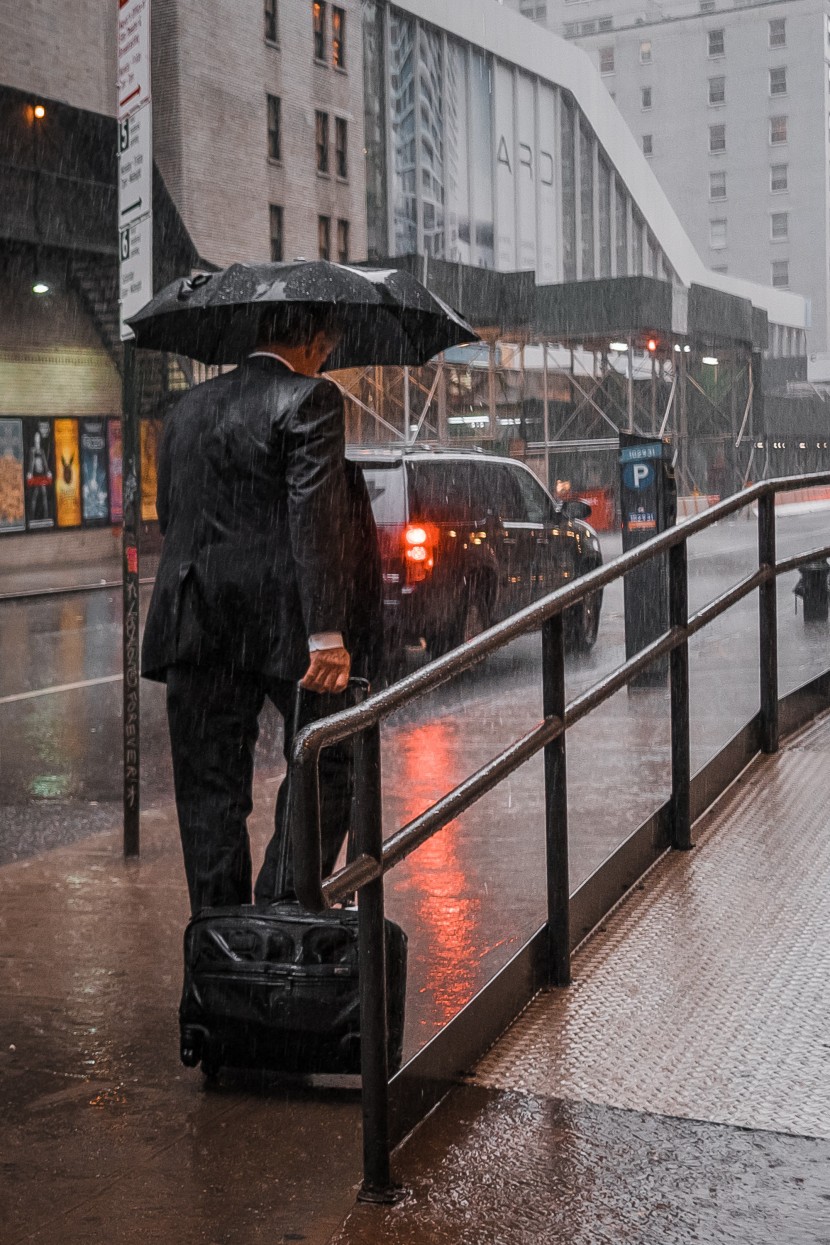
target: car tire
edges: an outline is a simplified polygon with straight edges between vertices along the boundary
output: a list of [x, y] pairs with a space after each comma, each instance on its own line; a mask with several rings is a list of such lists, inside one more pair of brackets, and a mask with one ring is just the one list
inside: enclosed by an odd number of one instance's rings
[[570, 647], [572, 651], [580, 653], [587, 653], [594, 647], [598, 635], [602, 597], [601, 593], [592, 593], [583, 600], [578, 606], [574, 608], [569, 619], [570, 629]]

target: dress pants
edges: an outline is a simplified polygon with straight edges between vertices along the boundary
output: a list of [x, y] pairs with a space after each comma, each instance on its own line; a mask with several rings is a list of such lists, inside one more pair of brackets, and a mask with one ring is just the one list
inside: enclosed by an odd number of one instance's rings
[[[252, 871], [247, 821], [252, 808], [252, 784], [259, 715], [267, 695], [273, 701], [284, 721], [284, 754], [288, 762], [294, 735], [296, 684], [214, 665], [174, 665], [167, 669], [167, 708], [173, 764], [175, 796], [192, 914], [208, 907], [250, 904]], [[324, 749], [319, 760], [323, 869], [330, 874], [349, 829], [353, 786], [353, 750], [350, 742]], [[287, 782], [280, 785], [275, 812], [275, 829], [255, 886], [256, 903], [268, 903], [294, 885], [290, 854], [285, 884], [277, 877], [282, 836], [287, 833]], [[345, 706], [344, 698], [302, 693], [298, 727]]]

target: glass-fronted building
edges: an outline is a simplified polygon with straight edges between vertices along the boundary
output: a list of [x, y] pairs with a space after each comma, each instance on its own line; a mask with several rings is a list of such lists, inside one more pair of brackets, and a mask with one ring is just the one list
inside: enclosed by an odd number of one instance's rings
[[696, 283], [747, 299], [767, 312], [775, 354], [802, 354], [810, 306], [798, 295], [707, 271], [586, 53], [549, 32], [530, 27], [520, 16], [490, 0], [454, 0], [450, 7], [433, 0], [363, 0], [369, 258], [418, 254], [501, 271], [533, 270], [538, 285], [645, 274], [688, 287]]

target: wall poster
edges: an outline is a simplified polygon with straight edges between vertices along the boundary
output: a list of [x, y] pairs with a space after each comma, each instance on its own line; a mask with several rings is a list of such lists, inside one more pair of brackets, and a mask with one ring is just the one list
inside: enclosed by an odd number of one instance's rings
[[72, 418], [61, 418], [54, 421], [56, 518], [58, 527], [76, 527], [82, 524], [79, 440], [77, 419]]
[[18, 418], [0, 418], [0, 532], [13, 532], [25, 530], [24, 463], [22, 420]]
[[80, 440], [83, 520], [85, 524], [107, 523], [109, 519], [109, 501], [107, 455], [106, 421], [102, 419], [82, 419], [80, 423]]
[[123, 519], [123, 486], [122, 471], [123, 465], [122, 426], [119, 418], [107, 420], [110, 505], [110, 519], [112, 523], [121, 523]]
[[53, 427], [50, 419], [29, 419], [24, 420], [24, 462], [25, 501], [27, 526], [31, 531], [55, 527], [54, 458]]
[[162, 425], [160, 420], [142, 419], [140, 425], [141, 483], [141, 518], [143, 522], [156, 521], [158, 516], [156, 507], [158, 454]]

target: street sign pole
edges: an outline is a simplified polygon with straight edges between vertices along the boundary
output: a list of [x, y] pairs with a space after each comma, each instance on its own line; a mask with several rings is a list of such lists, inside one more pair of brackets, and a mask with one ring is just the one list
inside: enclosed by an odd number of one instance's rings
[[118, 0], [118, 79], [117, 84], [118, 226], [120, 306], [120, 335], [123, 343], [122, 448], [123, 497], [122, 552], [123, 764], [123, 856], [138, 857], [140, 846], [139, 534], [141, 518], [140, 438], [140, 399], [133, 334], [125, 322], [152, 297], [152, 109], [150, 89], [150, 0]]
[[123, 849], [125, 857], [139, 856], [140, 848], [140, 680], [139, 657], [139, 529], [141, 508], [139, 411], [135, 344], [129, 340], [124, 344], [122, 463], [123, 487], [122, 558], [123, 754]]

